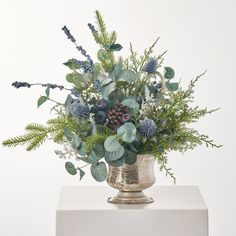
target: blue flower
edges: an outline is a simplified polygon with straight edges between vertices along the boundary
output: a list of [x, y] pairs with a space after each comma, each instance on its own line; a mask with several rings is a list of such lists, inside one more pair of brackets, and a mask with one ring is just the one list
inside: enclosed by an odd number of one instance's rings
[[155, 123], [152, 119], [146, 118], [145, 119], [141, 121], [140, 125], [139, 134], [144, 137], [146, 138], [150, 138], [154, 136], [157, 130], [156, 124]]
[[88, 119], [89, 117], [89, 107], [85, 105], [82, 105], [79, 101], [78, 99], [74, 99], [69, 106], [69, 109], [72, 116], [76, 118], [81, 118]]
[[144, 71], [150, 74], [152, 74], [156, 72], [158, 63], [157, 64], [157, 60], [153, 58], [150, 58], [152, 59], [148, 59], [150, 60], [144, 65], [143, 70]]

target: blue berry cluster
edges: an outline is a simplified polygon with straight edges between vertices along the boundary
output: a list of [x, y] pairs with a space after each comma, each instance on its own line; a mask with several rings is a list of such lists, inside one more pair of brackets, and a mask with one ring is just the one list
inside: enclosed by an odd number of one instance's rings
[[152, 74], [156, 72], [158, 63], [157, 64], [157, 60], [153, 58], [150, 58], [152, 59], [148, 59], [150, 60], [144, 65], [143, 70], [144, 71], [150, 74]]
[[32, 85], [26, 82], [20, 82], [16, 81], [12, 83], [12, 86], [18, 89], [18, 88], [22, 87], [26, 87], [30, 88], [31, 86]]
[[75, 43], [76, 41], [72, 34], [71, 34], [69, 29], [65, 26], [64, 25], [62, 29], [68, 38], [69, 39], [73, 42]]
[[92, 33], [97, 33], [97, 31], [94, 26], [95, 25], [93, 25], [90, 23], [88, 23], [88, 26]]
[[145, 119], [141, 121], [140, 125], [139, 134], [144, 137], [146, 138], [150, 138], [154, 136], [157, 130], [157, 128], [155, 122], [151, 119], [145, 118]]

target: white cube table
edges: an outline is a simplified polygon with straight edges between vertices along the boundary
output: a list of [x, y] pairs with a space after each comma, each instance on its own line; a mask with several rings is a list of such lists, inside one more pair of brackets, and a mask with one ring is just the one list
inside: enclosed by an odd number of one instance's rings
[[61, 191], [58, 207], [56, 213], [56, 236], [134, 236], [208, 236], [208, 211], [203, 199], [197, 186], [164, 186], [152, 187], [144, 192], [155, 199], [154, 203], [143, 205], [125, 205], [108, 203], [107, 198], [116, 194], [116, 191], [108, 187], [63, 187]]

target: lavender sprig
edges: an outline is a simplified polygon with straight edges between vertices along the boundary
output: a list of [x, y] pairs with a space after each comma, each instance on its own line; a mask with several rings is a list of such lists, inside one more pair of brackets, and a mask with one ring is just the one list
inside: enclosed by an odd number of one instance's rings
[[91, 65], [91, 64], [86, 61], [81, 61], [74, 58], [72, 60], [74, 63], [75, 64], [85, 72], [90, 72], [92, 73], [93, 71]]
[[88, 70], [92, 72], [93, 70], [93, 62], [89, 54], [87, 54], [86, 50], [81, 46], [80, 46], [77, 44], [75, 39], [66, 26], [65, 25], [62, 29], [68, 38], [69, 39], [75, 44], [76, 48], [83, 56], [87, 58], [88, 61], [90, 66], [90, 70]]
[[93, 33], [97, 33], [99, 32], [95, 29], [94, 25], [93, 25], [90, 23], [88, 23], [88, 26], [92, 33], [95, 34]]
[[67, 36], [69, 40], [70, 39], [74, 44], [76, 42], [75, 38], [73, 36], [70, 32], [70, 31], [65, 25], [62, 29]]
[[42, 83], [37, 83], [31, 84], [27, 82], [22, 82], [16, 81], [12, 83], [12, 86], [18, 89], [19, 88], [23, 87], [27, 87], [30, 88], [32, 86], [38, 85], [44, 87], [49, 87], [51, 89], [59, 88], [61, 90], [66, 90], [71, 91], [71, 89], [66, 88], [62, 85], [53, 84], [49, 83], [44, 84]]

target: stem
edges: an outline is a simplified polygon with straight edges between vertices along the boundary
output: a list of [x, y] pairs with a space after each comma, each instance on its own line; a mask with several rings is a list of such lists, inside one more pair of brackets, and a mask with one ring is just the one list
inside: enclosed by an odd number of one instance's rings
[[49, 98], [48, 96], [48, 100], [49, 100], [59, 105], [65, 105], [61, 103]]

